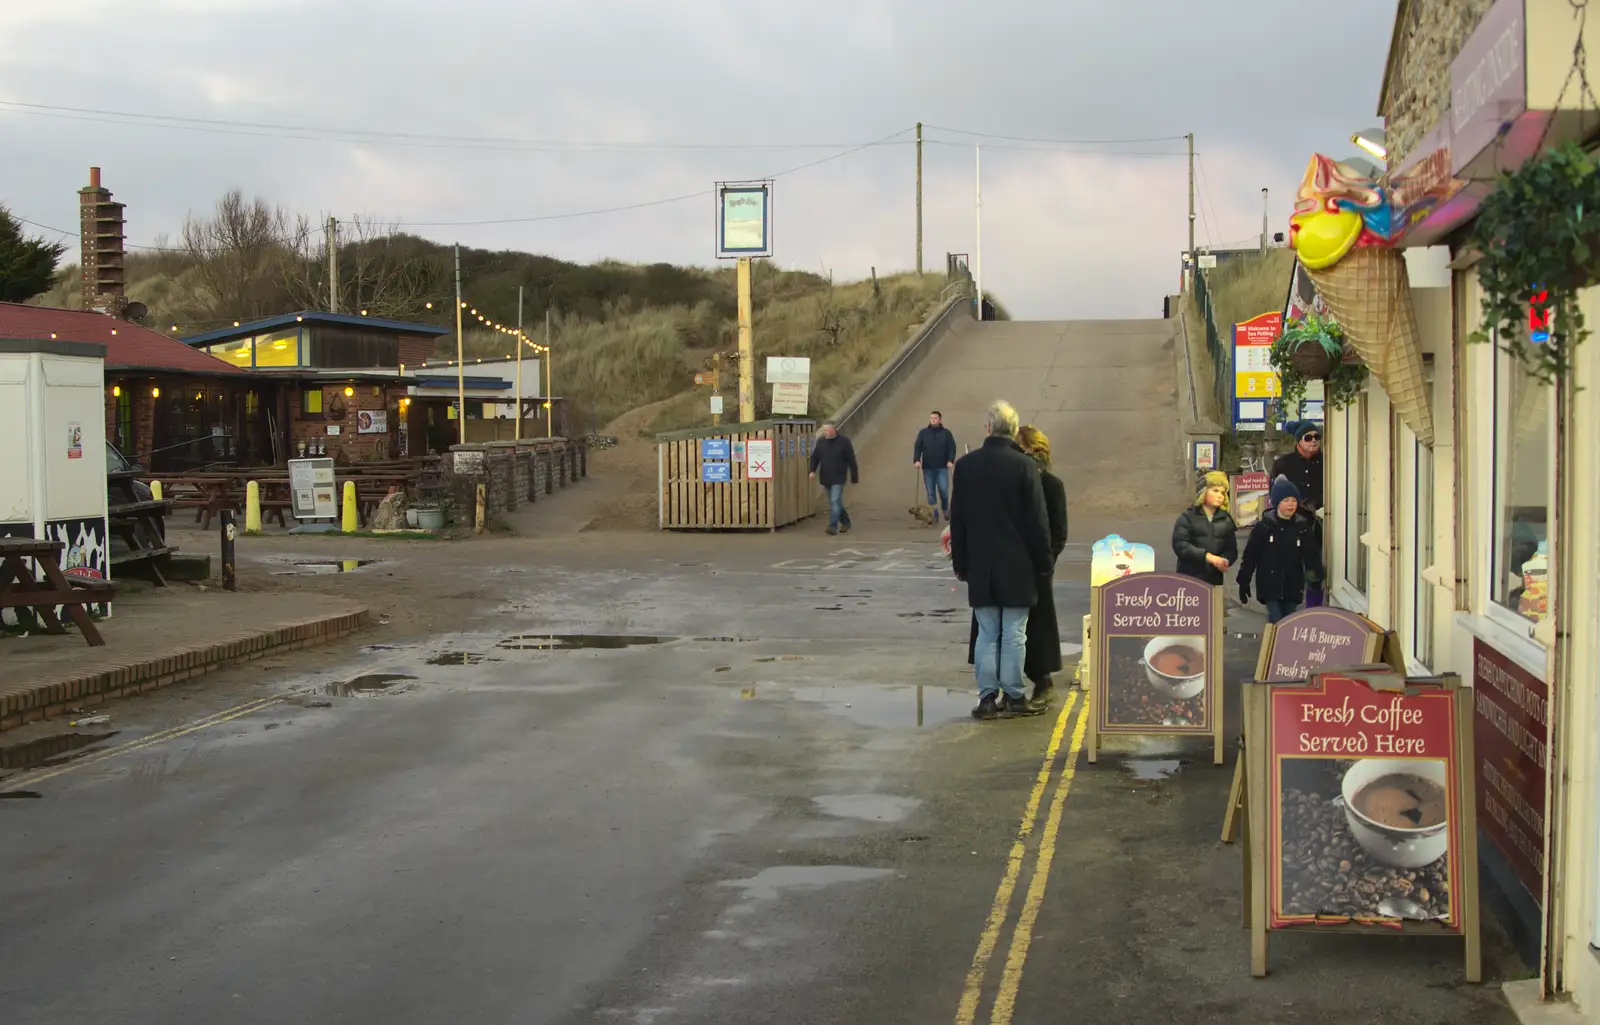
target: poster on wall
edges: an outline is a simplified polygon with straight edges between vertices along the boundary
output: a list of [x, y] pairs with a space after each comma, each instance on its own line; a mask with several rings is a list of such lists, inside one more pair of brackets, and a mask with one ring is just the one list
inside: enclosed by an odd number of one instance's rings
[[388, 417], [387, 410], [360, 410], [357, 415], [357, 422], [358, 434], [377, 434], [388, 433]]
[[1237, 526], [1243, 528], [1252, 526], [1260, 520], [1266, 506], [1270, 490], [1270, 476], [1263, 471], [1230, 475], [1230, 512]]
[[1091, 629], [1092, 725], [1087, 749], [1090, 763], [1096, 760], [1099, 734], [1157, 735], [1161, 736], [1208, 735], [1214, 738], [1215, 762], [1222, 762], [1222, 730], [1218, 699], [1223, 671], [1222, 635], [1222, 589], [1181, 574], [1148, 572], [1118, 578], [1093, 588]]
[[71, 460], [81, 459], [83, 455], [83, 435], [81, 423], [75, 421], [67, 423], [67, 458]]
[[1479, 639], [1474, 648], [1474, 734], [1479, 829], [1537, 906], [1543, 906], [1546, 835], [1546, 795], [1548, 727], [1548, 690], [1546, 684]]

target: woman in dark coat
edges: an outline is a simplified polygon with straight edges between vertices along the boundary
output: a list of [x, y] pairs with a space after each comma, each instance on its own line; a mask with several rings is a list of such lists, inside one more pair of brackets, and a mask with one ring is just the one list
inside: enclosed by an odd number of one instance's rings
[[[1041, 580], [1038, 600], [1029, 613], [1023, 675], [1035, 685], [1029, 702], [1042, 707], [1050, 702], [1053, 687], [1051, 674], [1062, 670], [1060, 633], [1051, 583]], [[1067, 539], [1067, 501], [1064, 483], [1050, 471], [1051, 461], [1050, 442], [1045, 434], [1032, 425], [1024, 425], [1018, 433], [1018, 442], [1034, 459], [1039, 466], [1043, 495], [1049, 522], [1052, 557], [1059, 558]], [[968, 657], [969, 664], [974, 663], [977, 626], [975, 616], [972, 621]]]
[[1176, 519], [1171, 544], [1177, 558], [1176, 573], [1196, 578], [1214, 586], [1225, 583], [1225, 572], [1238, 558], [1237, 527], [1228, 510], [1228, 479], [1224, 473], [1213, 471], [1205, 475], [1195, 502]]

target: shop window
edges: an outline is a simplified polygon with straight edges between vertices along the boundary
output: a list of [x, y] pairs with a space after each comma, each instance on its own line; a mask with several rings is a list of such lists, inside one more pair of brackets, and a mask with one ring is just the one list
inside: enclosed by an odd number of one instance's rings
[[135, 443], [133, 425], [132, 398], [132, 389], [125, 386], [119, 386], [119, 390], [115, 398], [116, 437], [113, 443], [130, 458], [135, 458], [131, 453]]
[[298, 340], [300, 331], [296, 328], [256, 336], [253, 340], [255, 347], [255, 366], [260, 367], [290, 367], [299, 365]]
[[320, 388], [302, 390], [301, 400], [301, 419], [324, 419], [323, 394]]
[[1359, 540], [1369, 529], [1370, 465], [1367, 423], [1367, 400], [1364, 394], [1344, 408], [1346, 453], [1344, 461], [1345, 473], [1345, 516], [1344, 573], [1346, 581], [1354, 588], [1364, 594], [1368, 591], [1368, 573], [1369, 549]]
[[1491, 601], [1531, 622], [1539, 622], [1549, 615], [1548, 499], [1553, 465], [1550, 437], [1552, 390], [1532, 377], [1521, 364], [1504, 354], [1497, 354], [1495, 370], [1494, 495], [1494, 544]]
[[247, 368], [253, 366], [254, 338], [246, 338], [219, 343], [206, 347], [205, 351], [217, 358], [237, 366]]

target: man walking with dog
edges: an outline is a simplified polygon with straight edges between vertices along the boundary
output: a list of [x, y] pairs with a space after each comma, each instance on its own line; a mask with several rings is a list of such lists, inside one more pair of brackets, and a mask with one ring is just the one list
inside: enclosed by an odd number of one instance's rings
[[1054, 561], [1047, 513], [1038, 465], [1018, 444], [1020, 421], [1015, 408], [1000, 400], [988, 409], [988, 436], [979, 449], [962, 456], [956, 464], [950, 514], [951, 560], [957, 578], [966, 583], [978, 628], [973, 661], [981, 700], [972, 713], [978, 720], [1033, 715], [1045, 711], [1043, 702], [1030, 702], [1022, 689], [1029, 613], [1038, 600], [1040, 587], [1049, 587]]
[[929, 414], [928, 425], [918, 432], [914, 446], [914, 466], [921, 471], [928, 504], [933, 510], [932, 523], [938, 524], [941, 514], [948, 520], [950, 507], [950, 475], [954, 468], [957, 454], [957, 444], [952, 432], [943, 425], [941, 411], [935, 410]]

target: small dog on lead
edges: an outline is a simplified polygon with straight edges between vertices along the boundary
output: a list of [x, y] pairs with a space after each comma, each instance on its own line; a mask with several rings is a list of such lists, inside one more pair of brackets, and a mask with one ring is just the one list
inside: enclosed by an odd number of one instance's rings
[[937, 522], [937, 507], [929, 505], [914, 505], [908, 509], [912, 517], [921, 525], [925, 527], [934, 526]]

